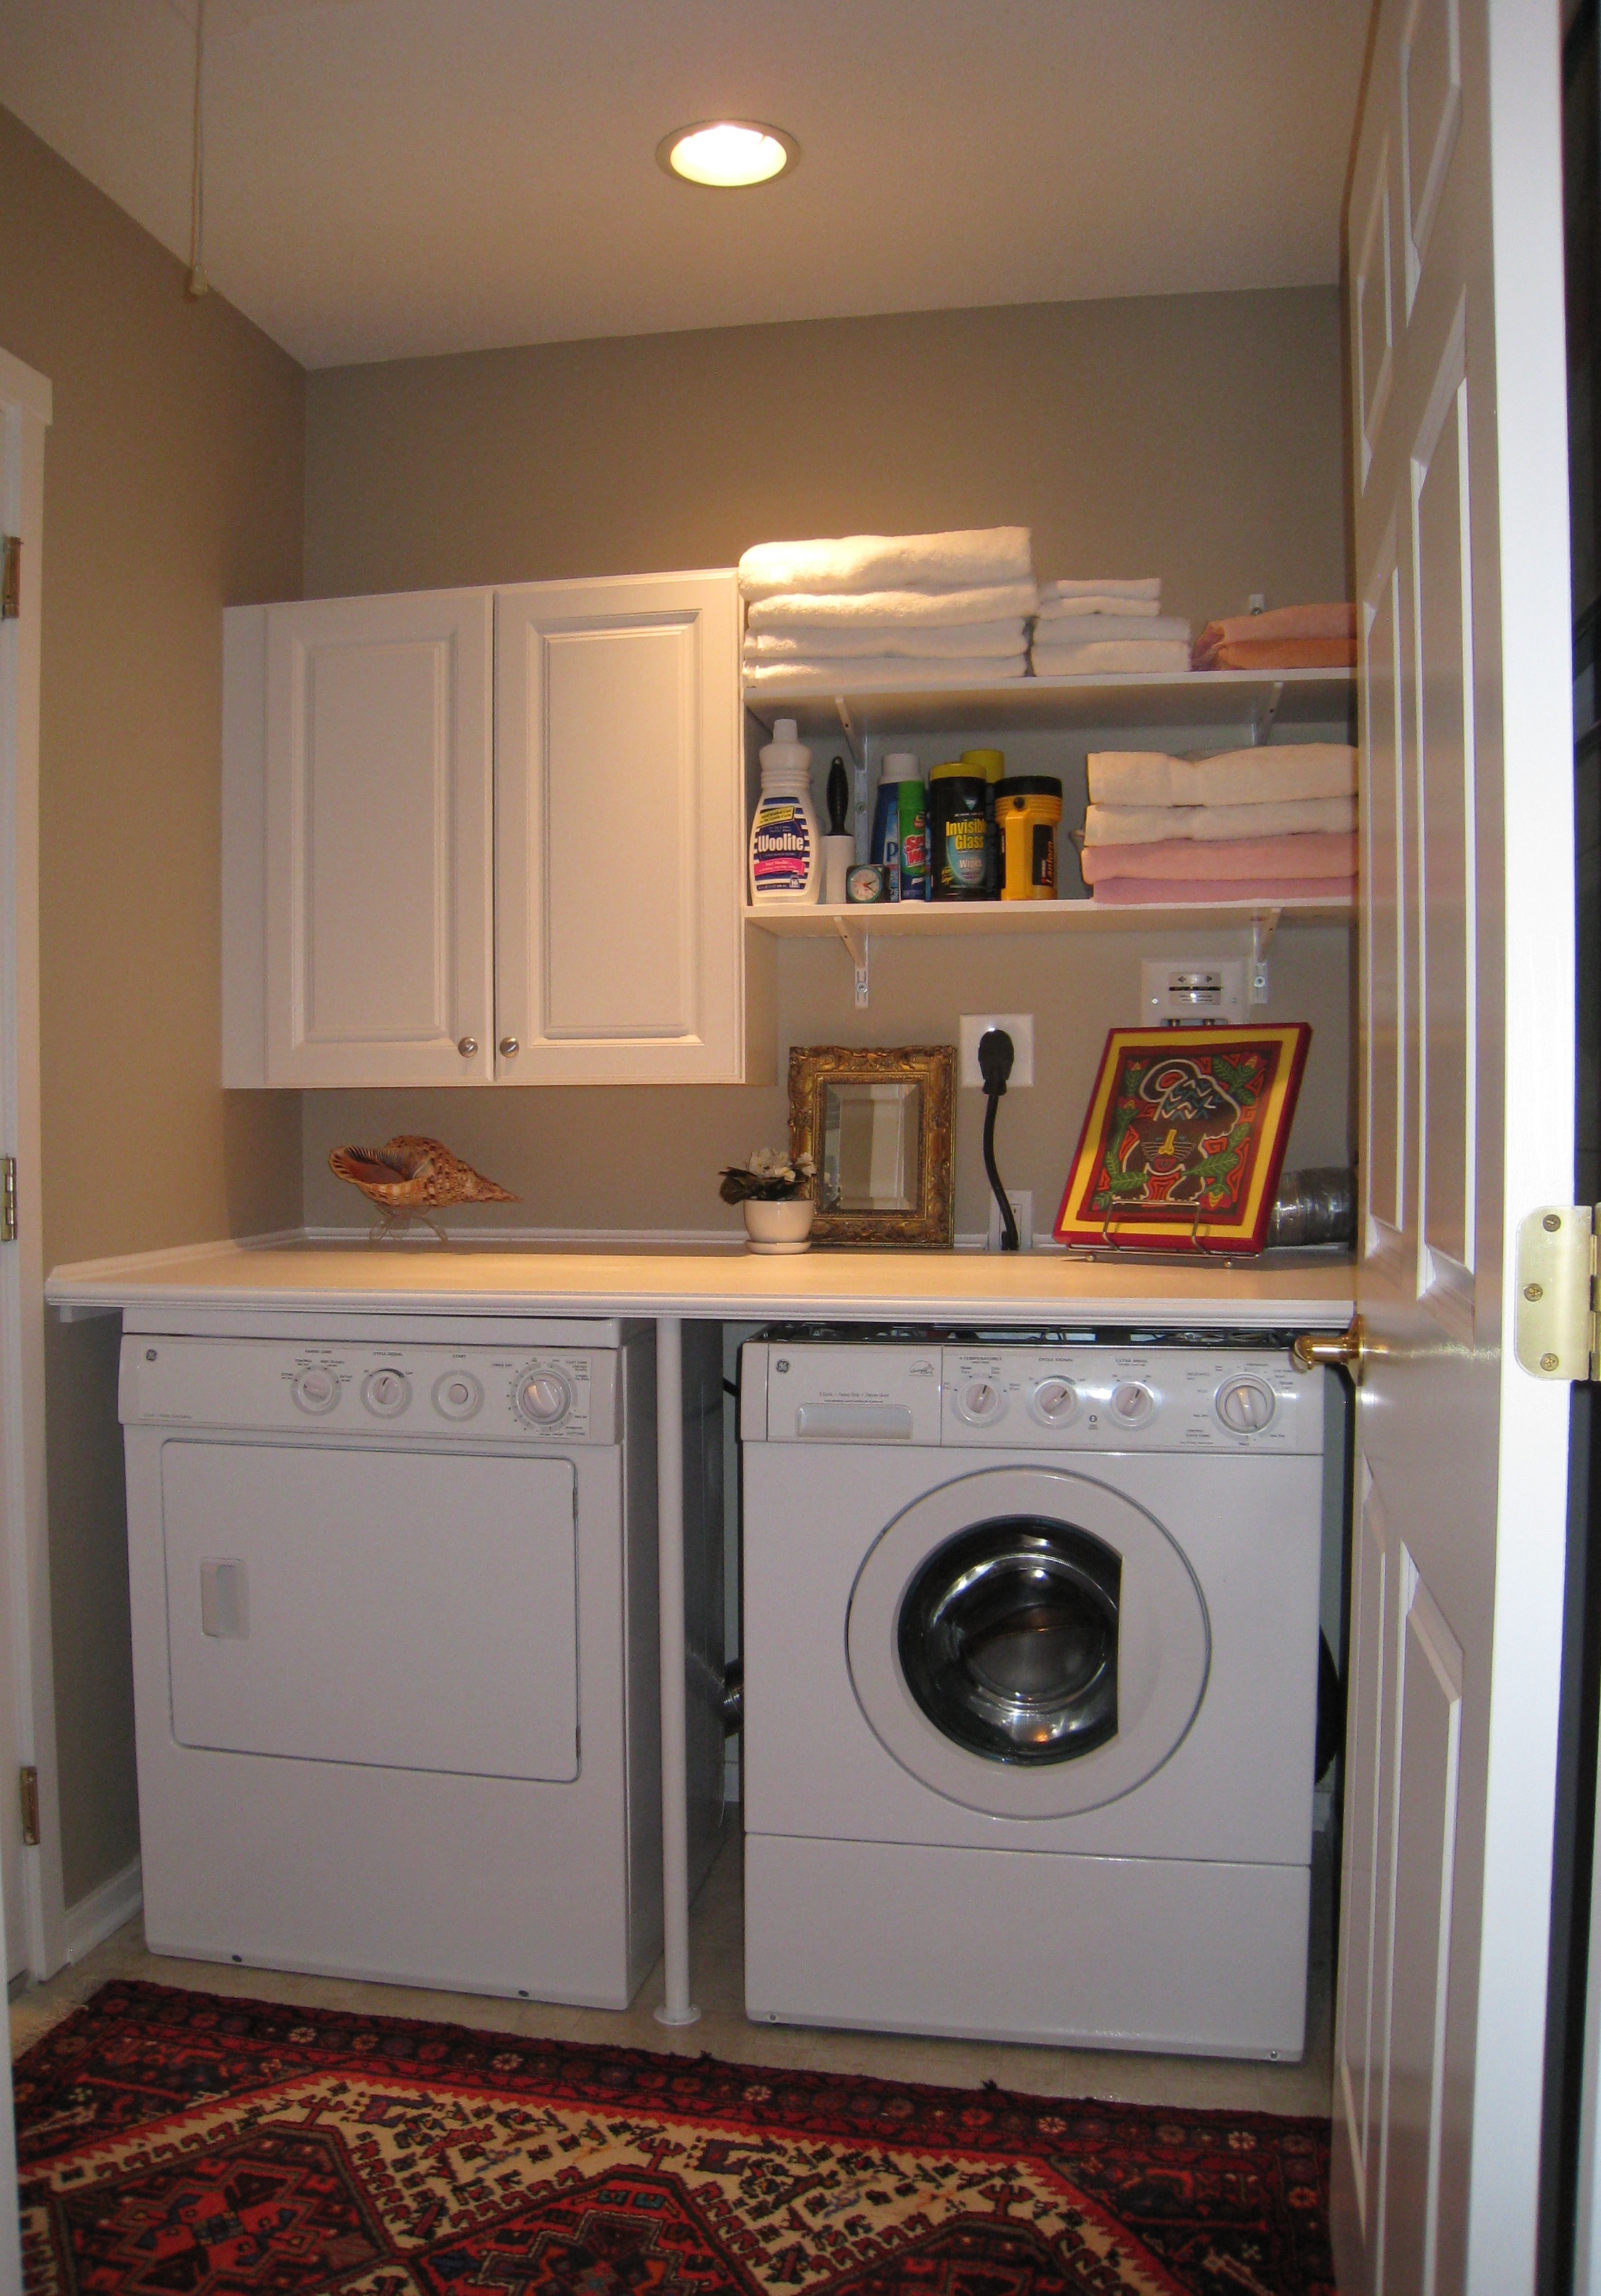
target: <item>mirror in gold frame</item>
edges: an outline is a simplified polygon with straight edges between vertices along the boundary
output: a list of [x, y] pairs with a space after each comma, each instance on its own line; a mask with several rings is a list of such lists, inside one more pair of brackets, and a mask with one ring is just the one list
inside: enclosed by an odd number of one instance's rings
[[880, 1049], [824, 1046], [792, 1048], [789, 1075], [791, 1153], [813, 1156], [817, 1210], [812, 1234], [814, 1242], [944, 1249], [953, 1245], [952, 1127], [955, 1052], [949, 1046]]

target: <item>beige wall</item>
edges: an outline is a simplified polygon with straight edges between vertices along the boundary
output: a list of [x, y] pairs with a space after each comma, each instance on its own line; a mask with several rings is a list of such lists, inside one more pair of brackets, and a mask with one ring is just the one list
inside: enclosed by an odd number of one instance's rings
[[[218, 1088], [218, 786], [221, 607], [299, 592], [302, 548], [304, 388], [300, 368], [218, 297], [186, 302], [179, 264], [9, 115], [0, 111], [0, 345], [51, 379], [55, 414], [46, 449], [41, 752], [42, 1070], [46, 1264], [291, 1224], [300, 1216], [298, 1107], [293, 1095], [229, 1097]], [[52, 1327], [48, 1354], [50, 1527], [68, 1902], [125, 1863], [136, 1849], [119, 1445], [111, 1327]]]
[[[1348, 595], [1339, 299], [1333, 289], [954, 312], [600, 341], [325, 372], [308, 378], [306, 587], [308, 595], [728, 563], [759, 538], [878, 529], [894, 531], [1016, 521], [1031, 526], [1040, 575], [1161, 572], [1168, 607], [1195, 619], [1243, 609], [1252, 590], [1277, 603]], [[743, 1089], [306, 1094], [306, 1216], [318, 1224], [360, 1220], [360, 1204], [326, 1172], [328, 1147], [413, 1128], [439, 1133], [526, 1199], [508, 1213], [475, 1210], [463, 1225], [715, 1226], [737, 1221], [716, 1199], [716, 1168], [784, 1133], [783, 1086]], [[1140, 954], [1240, 953], [1243, 939], [1191, 932], [878, 944], [868, 1013], [855, 1013], [843, 950], [801, 940], [778, 944], [779, 1079], [790, 1044], [954, 1041], [961, 1011], [1030, 1011], [1036, 1016], [1038, 1088], [1007, 1096], [998, 1133], [1007, 1183], [1034, 1190], [1036, 1225], [1049, 1226], [1107, 1025], [1137, 1017]], [[1315, 1042], [1290, 1154], [1296, 1161], [1343, 1161], [1348, 1154], [1350, 965], [1344, 932], [1286, 932], [1274, 955], [1272, 1016], [1310, 1019]], [[960, 1095], [956, 1223], [968, 1231], [985, 1225], [978, 1094]], [[1016, 766], [1060, 772], [1082, 803], [1083, 739], [1008, 743]]]

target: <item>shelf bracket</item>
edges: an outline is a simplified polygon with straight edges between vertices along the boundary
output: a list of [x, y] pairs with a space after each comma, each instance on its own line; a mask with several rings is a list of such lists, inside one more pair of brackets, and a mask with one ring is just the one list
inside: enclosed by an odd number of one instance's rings
[[850, 956], [854, 970], [854, 996], [856, 1008], [867, 1009], [869, 1002], [869, 938], [866, 931], [836, 917], [833, 922], [842, 942]]
[[1280, 680], [1273, 683], [1266, 696], [1259, 702], [1252, 721], [1252, 744], [1261, 744], [1269, 739], [1275, 727], [1285, 693], [1285, 684]]
[[1268, 955], [1280, 920], [1281, 910], [1274, 908], [1260, 912], [1252, 919], [1252, 962], [1247, 1001], [1251, 1006], [1265, 1006], [1268, 1001]]

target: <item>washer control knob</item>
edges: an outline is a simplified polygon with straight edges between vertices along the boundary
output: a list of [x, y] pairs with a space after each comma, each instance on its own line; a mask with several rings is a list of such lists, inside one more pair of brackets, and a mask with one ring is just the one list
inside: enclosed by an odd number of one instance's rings
[[1052, 1376], [1042, 1380], [1034, 1389], [1030, 1398], [1030, 1411], [1039, 1423], [1048, 1428], [1066, 1426], [1072, 1419], [1077, 1410], [1078, 1396], [1073, 1383], [1065, 1378]]
[[1217, 1392], [1214, 1407], [1220, 1422], [1230, 1432], [1246, 1436], [1267, 1428], [1275, 1414], [1276, 1400], [1271, 1390], [1264, 1381], [1248, 1376], [1236, 1376], [1225, 1381]]
[[335, 1406], [339, 1398], [339, 1382], [333, 1372], [321, 1366], [313, 1366], [298, 1373], [291, 1383], [291, 1394], [296, 1404], [304, 1411], [316, 1415], [325, 1414]]
[[971, 1425], [984, 1425], [995, 1423], [1003, 1415], [1006, 1408], [1005, 1394], [993, 1380], [981, 1376], [965, 1380], [958, 1389], [956, 1397], [956, 1407], [959, 1416]]
[[433, 1404], [441, 1415], [449, 1421], [461, 1422], [472, 1418], [483, 1402], [483, 1390], [480, 1382], [472, 1374], [464, 1369], [445, 1373], [436, 1382], [433, 1390]]
[[1136, 1427], [1145, 1423], [1155, 1411], [1155, 1399], [1150, 1389], [1137, 1380], [1121, 1381], [1113, 1388], [1110, 1400], [1113, 1416], [1124, 1426]]
[[516, 1395], [516, 1409], [528, 1424], [540, 1428], [552, 1426], [564, 1417], [571, 1406], [573, 1396], [568, 1381], [557, 1371], [542, 1371], [527, 1374], [520, 1379]]
[[411, 1399], [411, 1383], [403, 1373], [391, 1369], [382, 1369], [368, 1374], [362, 1386], [362, 1400], [368, 1411], [380, 1418], [390, 1419], [404, 1414]]

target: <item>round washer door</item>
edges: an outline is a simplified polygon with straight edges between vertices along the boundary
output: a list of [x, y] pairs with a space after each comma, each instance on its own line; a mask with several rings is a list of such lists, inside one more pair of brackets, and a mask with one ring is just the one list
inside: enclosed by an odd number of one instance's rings
[[1165, 1529], [1126, 1496], [1080, 1475], [1043, 1468], [998, 1467], [962, 1477], [915, 1500], [886, 1527], [864, 1561], [852, 1590], [847, 1622], [848, 1660], [856, 1696], [874, 1733], [907, 1771], [944, 1798], [986, 1815], [1028, 1819], [1076, 1815], [1124, 1797], [1154, 1774], [1182, 1742], [1200, 1706], [1210, 1663], [1210, 1632], [1203, 1596], [1186, 1559]]

